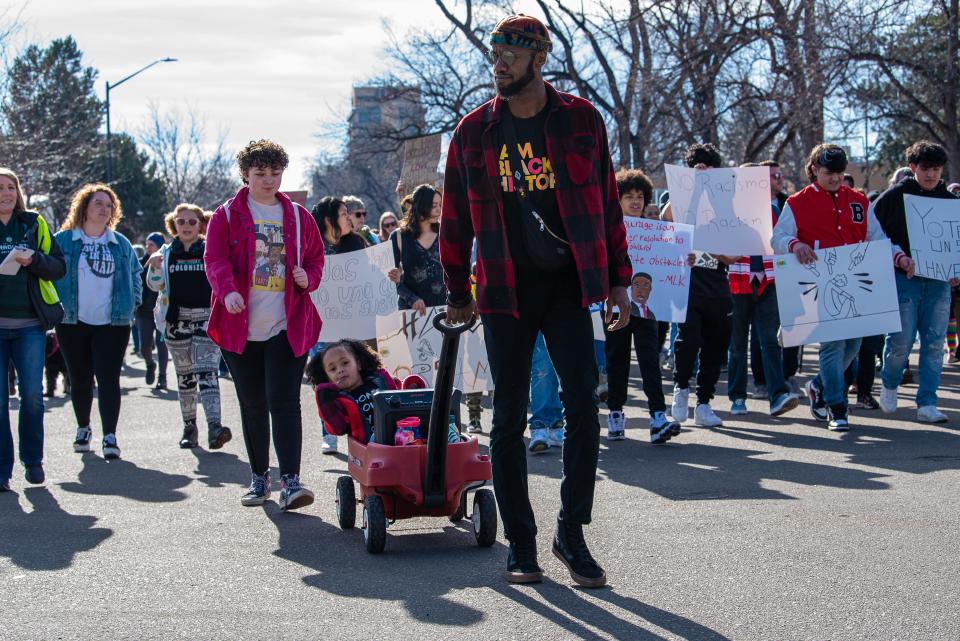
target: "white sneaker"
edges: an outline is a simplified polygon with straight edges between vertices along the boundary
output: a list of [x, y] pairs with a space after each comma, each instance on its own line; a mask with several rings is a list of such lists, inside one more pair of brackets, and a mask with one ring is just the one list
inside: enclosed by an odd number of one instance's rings
[[721, 420], [714, 412], [708, 404], [699, 404], [696, 406], [694, 416], [696, 425], [704, 427], [719, 427], [723, 425]]
[[321, 446], [321, 454], [331, 455], [337, 453], [338, 449], [337, 435], [328, 434], [323, 437], [323, 442]]
[[534, 454], [546, 452], [550, 447], [548, 428], [535, 428], [531, 430], [531, 436], [528, 447], [528, 451]]
[[897, 411], [897, 389], [888, 389], [882, 385], [878, 400], [879, 405], [882, 411], [887, 414], [891, 414]]
[[689, 388], [683, 389], [676, 387], [674, 389], [671, 410], [671, 416], [673, 420], [681, 424], [686, 421], [689, 415]]
[[948, 417], [935, 406], [933, 404], [928, 406], [923, 406], [918, 408], [917, 413], [917, 419], [919, 422], [930, 423], [943, 423], [948, 421]]
[[607, 437], [607, 441], [624, 440], [625, 438], [625, 417], [622, 411], [610, 411], [607, 420], [607, 426], [608, 430]]

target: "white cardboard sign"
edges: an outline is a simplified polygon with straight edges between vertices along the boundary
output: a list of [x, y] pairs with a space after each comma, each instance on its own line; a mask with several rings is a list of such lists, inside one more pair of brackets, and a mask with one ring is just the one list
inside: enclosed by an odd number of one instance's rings
[[911, 256], [916, 264], [916, 274], [927, 278], [945, 281], [960, 277], [960, 199], [949, 199], [933, 198], [904, 194], [903, 199], [907, 229], [910, 241]]
[[687, 255], [692, 252], [694, 227], [688, 224], [631, 217], [625, 217], [624, 222], [627, 233], [628, 249], [634, 274], [645, 273], [652, 277], [652, 288], [647, 305], [657, 320], [680, 323], [685, 321], [689, 296], [690, 270], [687, 264]]
[[771, 244], [772, 230], [772, 218], [769, 169], [765, 167], [727, 168], [698, 170], [674, 165], [665, 165], [673, 221], [695, 226], [694, 249], [715, 254], [736, 256], [769, 255], [773, 253]]
[[804, 266], [791, 254], [774, 256], [774, 265], [777, 295], [784, 347], [900, 332], [900, 314], [892, 258], [892, 246], [888, 239], [817, 250], [818, 261]]
[[[443, 336], [433, 325], [433, 319], [437, 313], [444, 311], [446, 307], [428, 307], [423, 318], [415, 310], [402, 310], [376, 320], [378, 349], [383, 359], [385, 369], [394, 376], [401, 379], [411, 374], [421, 375], [429, 386], [433, 386], [439, 360]], [[493, 381], [488, 362], [481, 322], [473, 328], [461, 334], [454, 386], [465, 393], [484, 392], [493, 390]]]
[[398, 297], [396, 285], [387, 278], [386, 273], [395, 266], [391, 243], [381, 243], [362, 250], [343, 254], [326, 256], [321, 286], [310, 295], [319, 312], [323, 325], [319, 340], [325, 342], [346, 338], [362, 340], [375, 338], [377, 334], [377, 317], [394, 314], [398, 308]]

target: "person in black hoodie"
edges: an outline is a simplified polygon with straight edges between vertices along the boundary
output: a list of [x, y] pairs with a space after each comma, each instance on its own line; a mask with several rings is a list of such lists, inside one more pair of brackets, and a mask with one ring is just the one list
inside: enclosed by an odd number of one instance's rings
[[[886, 336], [881, 377], [883, 383], [878, 405], [887, 414], [897, 410], [897, 388], [901, 383], [916, 334], [920, 334], [919, 383], [916, 397], [918, 421], [935, 423], [946, 422], [948, 417], [936, 407], [943, 357], [943, 347], [950, 310], [951, 295], [950, 288], [960, 284], [960, 279], [952, 278], [947, 282], [914, 275], [912, 267], [907, 273], [898, 267], [895, 274], [900, 308], [901, 331]], [[872, 205], [875, 214], [886, 235], [908, 256], [912, 257], [904, 201], [905, 194], [929, 198], [956, 199], [947, 189], [941, 177], [947, 158], [946, 150], [938, 143], [922, 140], [906, 149], [907, 162], [913, 174], [890, 187]]]
[[[167, 386], [166, 374], [168, 361], [168, 351], [165, 343], [157, 330], [154, 318], [154, 310], [158, 294], [147, 286], [146, 280], [147, 274], [147, 261], [165, 245], [165, 238], [161, 232], [152, 232], [147, 237], [145, 244], [146, 253], [140, 261], [144, 269], [141, 275], [143, 282], [143, 296], [141, 304], [135, 312], [136, 330], [140, 343], [140, 352], [144, 360], [146, 368], [145, 381], [148, 386], [153, 385], [156, 380], [156, 390], [164, 390]], [[154, 345], [156, 345], [156, 361], [154, 357]]]

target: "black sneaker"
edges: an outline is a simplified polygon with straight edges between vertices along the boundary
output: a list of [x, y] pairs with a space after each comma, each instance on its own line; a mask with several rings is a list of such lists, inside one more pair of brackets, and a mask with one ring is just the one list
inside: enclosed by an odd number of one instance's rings
[[156, 385], [154, 389], [159, 391], [167, 390], [167, 381], [166, 376], [161, 374], [158, 379]]
[[214, 450], [219, 449], [232, 439], [232, 433], [230, 429], [218, 423], [210, 423], [208, 426], [208, 448]]
[[869, 392], [864, 394], [859, 394], [855, 407], [860, 409], [873, 410], [879, 409], [879, 404], [875, 398]]
[[107, 434], [103, 437], [102, 444], [102, 453], [104, 458], [110, 460], [120, 459], [121, 451], [118, 445], [115, 434]]
[[814, 419], [821, 422], [828, 421], [828, 414], [826, 404], [822, 397], [822, 389], [821, 391], [812, 379], [806, 386], [806, 393], [810, 402], [810, 412]]
[[845, 404], [837, 404], [839, 405], [830, 406], [828, 411], [829, 415], [828, 430], [833, 431], [843, 432], [849, 430], [849, 425], [847, 417], [847, 408]]
[[595, 588], [604, 586], [607, 581], [605, 572], [593, 558], [585, 542], [582, 525], [570, 523], [558, 519], [557, 530], [553, 544], [553, 553], [568, 569], [573, 580], [582, 587]]
[[7, 492], [11, 490], [10, 486], [9, 481], [8, 479], [0, 479], [0, 492]]
[[84, 427], [78, 427], [73, 445], [74, 452], [89, 452], [91, 449], [90, 442], [92, 434], [92, 431], [89, 426]]
[[271, 497], [271, 481], [270, 472], [266, 471], [263, 476], [253, 474], [248, 491], [241, 497], [241, 505], [250, 507], [263, 505], [267, 499]]
[[147, 364], [145, 377], [145, 381], [148, 386], [153, 385], [155, 381], [157, 368], [157, 364], [154, 362], [150, 362], [152, 363]]
[[543, 571], [537, 562], [537, 552], [535, 539], [527, 542], [510, 542], [508, 555], [506, 577], [507, 581], [511, 583], [535, 583], [543, 580]]
[[190, 449], [198, 446], [198, 429], [195, 421], [190, 421], [185, 423], [182, 436], [179, 442], [179, 447], [183, 449]]
[[41, 464], [34, 465], [27, 465], [25, 471], [25, 480], [31, 484], [42, 484], [45, 480], [45, 475], [44, 470]]

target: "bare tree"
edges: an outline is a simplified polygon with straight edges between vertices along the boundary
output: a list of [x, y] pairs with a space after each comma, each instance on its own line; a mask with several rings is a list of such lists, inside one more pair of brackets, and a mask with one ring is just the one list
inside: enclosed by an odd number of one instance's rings
[[157, 168], [157, 174], [164, 183], [172, 205], [182, 202], [194, 203], [207, 208], [215, 207], [236, 190], [238, 179], [234, 172], [234, 161], [225, 148], [226, 132], [221, 131], [213, 142], [208, 142], [205, 117], [190, 108], [184, 115], [177, 108], [162, 114], [154, 103], [150, 108], [150, 123], [139, 132], [140, 141], [148, 151]]

